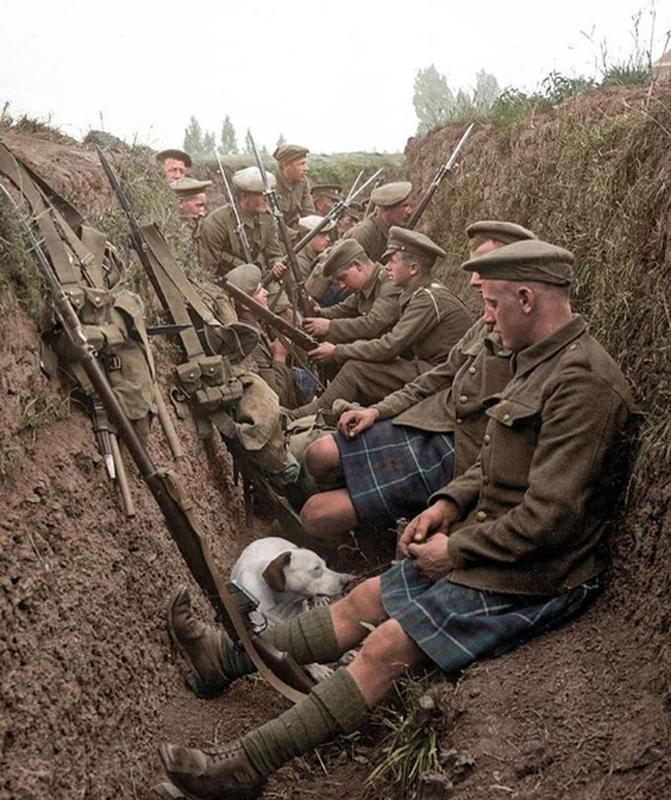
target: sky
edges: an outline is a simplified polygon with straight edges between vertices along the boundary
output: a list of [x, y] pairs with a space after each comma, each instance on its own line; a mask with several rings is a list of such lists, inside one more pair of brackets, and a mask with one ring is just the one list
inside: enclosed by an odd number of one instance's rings
[[653, 61], [662, 56], [671, 26], [671, 4], [641, 0], [568, 0], [546, 4], [536, 0], [461, 0], [411, 0], [402, 4], [362, 0], [266, 2], [262, 0], [203, 0], [194, 4], [151, 0], [73, 0], [0, 0], [0, 109], [8, 101], [11, 116], [25, 114], [50, 122], [70, 137], [81, 138], [93, 127], [158, 149], [182, 146], [185, 128], [192, 114], [218, 137], [224, 116], [231, 115], [240, 143], [248, 126], [259, 144], [273, 150], [280, 134], [317, 152], [401, 151], [417, 126], [412, 100], [416, 71], [432, 64], [446, 76], [451, 89], [472, 89], [479, 69], [493, 74], [501, 85], [534, 90], [552, 69], [566, 75], [599, 77], [605, 47], [608, 64], [626, 60], [635, 47], [633, 17], [640, 11], [639, 45], [647, 50], [652, 42]]

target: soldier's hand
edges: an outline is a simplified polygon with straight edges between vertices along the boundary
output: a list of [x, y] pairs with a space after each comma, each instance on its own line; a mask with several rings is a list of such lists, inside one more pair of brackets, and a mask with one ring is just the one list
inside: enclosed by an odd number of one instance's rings
[[338, 421], [338, 431], [347, 438], [352, 439], [373, 425], [379, 418], [379, 413], [376, 409], [370, 408], [354, 409], [343, 412]]
[[331, 320], [322, 318], [308, 317], [304, 319], [303, 324], [308, 333], [314, 336], [324, 336], [329, 332], [331, 324]]
[[282, 279], [286, 272], [288, 267], [283, 261], [276, 261], [271, 270], [271, 271], [275, 278], [279, 280]]
[[324, 363], [332, 361], [334, 357], [335, 345], [330, 343], [326, 342], [322, 343], [316, 348], [308, 353], [310, 359], [320, 363]]
[[273, 361], [287, 364], [286, 363], [288, 355], [288, 351], [287, 350], [279, 339], [275, 339], [270, 342], [270, 348], [273, 359]]
[[411, 543], [408, 547], [408, 554], [413, 559], [415, 568], [425, 577], [433, 582], [440, 580], [452, 569], [453, 565], [449, 553], [449, 539], [444, 533], [435, 533], [424, 543]]
[[430, 533], [437, 532], [447, 532], [451, 524], [459, 515], [459, 509], [452, 501], [441, 499], [431, 505], [424, 511], [410, 521], [398, 541], [398, 549], [404, 557], [410, 556], [409, 548], [410, 544], [419, 544], [425, 542]]

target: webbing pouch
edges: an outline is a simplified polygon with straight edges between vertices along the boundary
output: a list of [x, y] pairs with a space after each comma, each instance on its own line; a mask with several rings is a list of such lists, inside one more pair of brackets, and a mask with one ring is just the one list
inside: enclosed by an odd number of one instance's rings
[[193, 360], [175, 367], [178, 381], [185, 393], [189, 396], [193, 395], [199, 388], [202, 384], [201, 377], [201, 370], [197, 361]]
[[203, 381], [207, 386], [212, 387], [221, 385], [227, 376], [223, 356], [203, 356], [198, 359], [198, 363], [202, 374]]
[[109, 292], [105, 289], [84, 286], [82, 289], [84, 296], [84, 302], [79, 312], [79, 316], [83, 324], [99, 325], [105, 319], [110, 297]]
[[195, 396], [195, 401], [198, 407], [199, 412], [208, 414], [216, 410], [222, 404], [222, 393], [220, 387], [213, 387], [207, 386], [196, 391]]

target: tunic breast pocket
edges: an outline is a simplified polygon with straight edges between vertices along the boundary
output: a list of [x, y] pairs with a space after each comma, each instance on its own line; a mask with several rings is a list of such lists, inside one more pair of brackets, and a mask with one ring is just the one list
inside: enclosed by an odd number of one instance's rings
[[489, 460], [489, 479], [497, 485], [515, 490], [525, 490], [528, 486], [528, 474], [535, 450], [541, 423], [541, 407], [537, 400], [516, 399], [512, 400], [505, 399], [487, 410], [487, 414], [493, 421], [488, 426], [489, 441], [487, 445], [490, 449]]

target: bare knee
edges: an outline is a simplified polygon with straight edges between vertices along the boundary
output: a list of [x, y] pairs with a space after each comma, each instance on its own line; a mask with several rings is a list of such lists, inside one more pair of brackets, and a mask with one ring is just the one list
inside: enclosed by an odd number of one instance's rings
[[377, 626], [387, 616], [381, 598], [381, 583], [379, 577], [372, 577], [357, 586], [336, 604], [343, 615], [356, 622], [364, 621]]
[[333, 436], [329, 435], [316, 440], [310, 444], [306, 450], [304, 458], [305, 465], [310, 474], [317, 480], [325, 476], [328, 472], [336, 467], [340, 461], [338, 448]]

